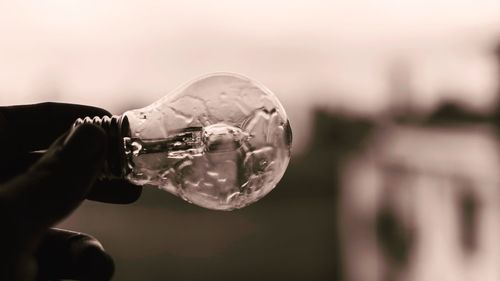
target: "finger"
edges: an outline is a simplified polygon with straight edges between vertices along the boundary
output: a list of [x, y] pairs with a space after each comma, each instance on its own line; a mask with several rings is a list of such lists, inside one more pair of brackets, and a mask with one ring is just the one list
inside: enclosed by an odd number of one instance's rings
[[73, 129], [69, 135], [58, 139], [51, 147], [47, 153], [25, 173], [8, 182], [0, 192], [0, 201], [9, 212], [12, 222], [16, 222], [15, 226], [30, 229], [35, 229], [50, 226], [70, 213], [84, 198], [97, 176], [101, 173], [107, 146], [107, 139], [103, 130], [93, 125], [86, 124]]
[[36, 257], [38, 264], [38, 279], [43, 280], [51, 280], [68, 279], [100, 281], [101, 280], [110, 280], [114, 271], [114, 264], [112, 259], [104, 250], [98, 240], [86, 234], [58, 229], [50, 229], [42, 239], [39, 247], [36, 253]]
[[81, 105], [60, 103], [40, 103], [40, 104], [0, 107], [0, 122], [2, 129], [0, 132], [0, 143], [1, 147], [8, 147], [13, 151], [31, 151], [45, 149], [50, 146], [53, 141], [70, 128], [74, 121], [78, 118], [89, 116], [98, 116], [111, 115], [108, 111], [95, 107]]
[[27, 171], [29, 167], [30, 167], [40, 159], [43, 154], [39, 153], [17, 153], [13, 154], [3, 154], [0, 163], [0, 184], [18, 175]]
[[[90, 190], [85, 199], [107, 203], [120, 204], [128, 204], [136, 201], [140, 196], [142, 191], [142, 187], [132, 184], [125, 180], [112, 180], [102, 179], [96, 181]], [[21, 153], [10, 161], [0, 161], [0, 169], [3, 173], [0, 173], [0, 182], [4, 182], [24, 172], [32, 165], [42, 157], [43, 153]]]
[[116, 204], [127, 204], [135, 202], [140, 196], [142, 192], [142, 187], [140, 186], [134, 185], [124, 180], [98, 180], [93, 186], [88, 194], [86, 198], [90, 200]]

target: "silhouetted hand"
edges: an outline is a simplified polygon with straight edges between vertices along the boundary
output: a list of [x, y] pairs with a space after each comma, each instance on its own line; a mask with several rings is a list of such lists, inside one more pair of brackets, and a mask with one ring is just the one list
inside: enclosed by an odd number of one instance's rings
[[[92, 125], [84, 125], [65, 133], [77, 117], [110, 115], [105, 111], [98, 108], [76, 105], [48, 103], [33, 105], [5, 107], [0, 108], [0, 280], [54, 280], [65, 279], [88, 280], [110, 280], [114, 270], [113, 261], [96, 239], [85, 234], [63, 230], [50, 228], [73, 211], [85, 198], [112, 203], [129, 203], [134, 201], [140, 196], [141, 188], [119, 180], [113, 181], [101, 181], [97, 179], [102, 169], [107, 148], [107, 137], [102, 129]], [[40, 158], [34, 151], [45, 149], [49, 150]]]

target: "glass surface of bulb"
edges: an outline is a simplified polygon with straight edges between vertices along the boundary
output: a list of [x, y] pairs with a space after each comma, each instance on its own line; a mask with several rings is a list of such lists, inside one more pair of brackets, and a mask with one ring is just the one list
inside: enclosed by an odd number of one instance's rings
[[216, 73], [201, 77], [176, 89], [158, 101], [144, 108], [129, 111], [124, 113], [130, 125], [130, 136], [124, 138], [125, 154], [129, 172], [126, 176], [129, 181], [141, 185], [154, 185], [197, 205], [210, 209], [229, 210], [240, 208], [259, 200], [275, 187], [283, 175], [289, 162], [292, 137], [290, 125], [284, 109], [274, 94], [261, 84], [242, 75], [227, 73]]

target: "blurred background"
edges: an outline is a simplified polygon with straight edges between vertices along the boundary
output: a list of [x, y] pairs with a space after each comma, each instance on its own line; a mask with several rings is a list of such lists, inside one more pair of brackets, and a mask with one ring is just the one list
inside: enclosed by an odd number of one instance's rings
[[202, 209], [154, 188], [145, 189], [139, 202], [125, 206], [87, 202], [60, 226], [93, 234], [99, 238], [116, 260], [115, 280], [393, 280], [500, 280], [500, 160], [499, 155], [500, 95], [500, 1], [433, 0], [403, 1], [394, 0], [362, 1], [357, 0], [149, 1], [87, 1], [65, 0], [39, 1], [0, 1], [0, 105], [55, 101], [87, 104], [105, 108], [116, 114], [150, 104], [184, 82], [207, 72], [227, 71], [245, 74], [262, 82], [278, 95], [289, 115], [294, 135], [293, 157], [285, 177], [273, 192], [257, 203], [239, 211], [221, 212]]

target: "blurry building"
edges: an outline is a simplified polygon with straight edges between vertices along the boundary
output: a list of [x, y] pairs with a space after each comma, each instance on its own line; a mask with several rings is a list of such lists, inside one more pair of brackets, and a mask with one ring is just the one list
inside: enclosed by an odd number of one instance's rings
[[497, 139], [491, 126], [473, 126], [441, 127], [399, 126], [382, 129], [373, 136], [370, 147], [351, 160], [344, 170], [341, 194], [341, 214], [340, 227], [343, 250], [346, 280], [364, 281], [379, 280], [499, 280], [500, 274], [498, 263], [500, 256], [500, 222], [497, 217], [500, 212], [500, 177], [498, 173], [500, 166]]
[[[495, 114], [472, 111], [452, 102], [445, 102], [428, 116], [412, 111], [410, 107], [401, 105], [410, 104], [408, 82], [408, 69], [399, 64], [394, 66], [390, 75], [392, 95], [394, 99], [393, 116], [397, 119], [377, 125], [364, 142], [365, 146], [352, 155], [341, 169], [339, 197], [339, 228], [345, 280], [361, 281], [430, 280], [500, 280], [500, 221], [498, 217], [500, 213], [500, 158], [498, 137], [500, 102]], [[500, 48], [496, 51], [498, 63], [500, 67]]]

